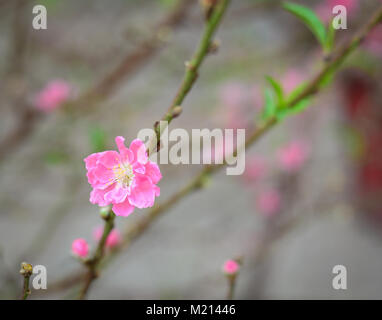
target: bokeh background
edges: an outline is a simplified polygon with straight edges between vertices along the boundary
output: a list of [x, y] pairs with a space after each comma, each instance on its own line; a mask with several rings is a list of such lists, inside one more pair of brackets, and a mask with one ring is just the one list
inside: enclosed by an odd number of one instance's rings
[[[135, 242], [120, 254], [102, 273], [89, 292], [90, 299], [220, 299], [226, 297], [227, 281], [220, 269], [225, 260], [242, 256], [243, 262], [237, 282], [235, 297], [244, 299], [343, 298], [382, 299], [382, 200], [382, 111], [381, 107], [382, 29], [380, 25], [340, 70], [334, 82], [314, 99], [311, 106], [302, 113], [286, 119], [246, 152], [246, 172], [241, 176], [226, 176], [224, 170], [211, 178], [203, 189], [190, 195], [165, 213]], [[18, 272], [22, 261], [46, 266], [48, 274], [48, 290], [32, 291], [31, 299], [75, 298], [76, 283], [69, 288], [57, 288], [57, 281], [84, 268], [71, 253], [72, 240], [82, 236], [94, 247], [93, 230], [101, 224], [98, 208], [89, 202], [90, 187], [87, 182], [83, 159], [92, 152], [115, 148], [114, 137], [121, 134], [130, 142], [141, 128], [151, 128], [167, 109], [183, 77], [185, 61], [191, 57], [203, 30], [204, 18], [198, 1], [192, 0], [180, 11], [179, 21], [168, 26], [166, 20], [182, 1], [170, 0], [60, 0], [1, 0], [0, 5], [0, 226], [0, 298], [15, 299], [21, 294], [22, 279]], [[323, 64], [323, 55], [311, 32], [297, 19], [283, 10], [279, 1], [233, 0], [216, 36], [220, 44], [218, 51], [208, 56], [202, 66], [197, 82], [184, 103], [182, 115], [171, 124], [171, 128], [247, 128], [250, 132], [261, 109], [266, 75], [271, 75], [282, 82], [287, 92], [314, 75]], [[144, 54], [147, 44], [154, 41], [155, 49], [142, 59], [102, 98], [85, 100], [73, 108], [60, 108], [47, 112], [36, 107], [36, 97], [52, 80], [60, 79], [70, 86], [70, 100], [90, 90], [132, 53]], [[184, 185], [201, 169], [201, 165], [160, 165], [162, 173], [160, 204]], [[379, 4], [380, 0], [348, 1], [348, 29], [337, 32], [336, 44], [345, 41], [365, 22]], [[32, 30], [32, 7], [36, 4], [46, 5], [48, 12], [48, 30]], [[332, 268], [339, 264], [346, 266], [348, 273], [348, 290], [334, 290]], [[129, 218], [116, 218], [116, 226], [121, 232], [148, 211], [136, 210]], [[299, 1], [325, 17], [332, 1], [313, 1]], [[283, 154], [292, 159], [292, 169], [283, 160]]]

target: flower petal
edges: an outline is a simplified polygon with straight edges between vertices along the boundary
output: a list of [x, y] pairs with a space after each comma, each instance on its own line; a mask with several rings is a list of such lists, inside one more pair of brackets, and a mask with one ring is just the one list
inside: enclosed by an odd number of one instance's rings
[[131, 163], [134, 161], [134, 156], [132, 152], [125, 146], [124, 141], [125, 141], [124, 137], [120, 136], [117, 136], [115, 139], [117, 146], [122, 158], [122, 162], [126, 162]]
[[161, 180], [162, 176], [162, 175], [158, 166], [155, 162], [149, 161], [148, 161], [145, 166], [145, 171], [146, 175], [150, 178], [153, 183], [156, 184]]
[[146, 164], [148, 160], [148, 158], [145, 145], [144, 144], [141, 140], [137, 139], [136, 139], [132, 141], [129, 148], [132, 152], [134, 156], [134, 161], [136, 161], [142, 164]]
[[131, 187], [131, 192], [129, 196], [128, 194], [128, 199], [131, 204], [139, 208], [145, 208], [153, 206], [156, 194], [157, 194], [156, 186], [152, 183], [151, 179], [146, 176], [137, 174], [135, 178]]
[[85, 165], [86, 165], [86, 169], [89, 170], [96, 167], [97, 161], [99, 159], [100, 155], [100, 153], [93, 153], [84, 159]]
[[134, 210], [134, 206], [131, 205], [127, 199], [123, 202], [122, 203], [114, 204], [112, 208], [113, 212], [118, 216], [123, 216], [125, 217], [131, 214]]
[[100, 206], [106, 206], [110, 204], [110, 202], [106, 201], [104, 195], [110, 190], [108, 189], [105, 190], [97, 189], [96, 188], [92, 190], [90, 194], [90, 199], [89, 199], [92, 204], [97, 204]]
[[127, 188], [122, 187], [120, 184], [116, 183], [113, 189], [106, 193], [104, 197], [106, 201], [113, 204], [120, 203], [124, 202], [128, 194]]
[[115, 151], [107, 151], [100, 155], [100, 156], [98, 160], [98, 163], [109, 169], [113, 169], [112, 168], [120, 163], [120, 155]]

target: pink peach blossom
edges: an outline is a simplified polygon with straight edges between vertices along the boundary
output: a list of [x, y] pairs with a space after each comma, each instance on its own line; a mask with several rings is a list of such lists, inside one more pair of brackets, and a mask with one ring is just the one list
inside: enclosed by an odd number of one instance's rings
[[224, 264], [222, 270], [223, 268], [223, 272], [228, 275], [233, 275], [237, 273], [238, 272], [240, 267], [237, 261], [233, 260], [227, 260]]
[[[115, 247], [119, 245], [120, 244], [122, 239], [121, 236], [120, 232], [116, 229], [113, 229], [109, 234], [106, 240], [106, 244], [105, 242], [106, 247], [110, 248], [110, 249]], [[94, 230], [93, 235], [95, 240], [98, 241], [100, 240], [103, 234], [103, 231], [104, 229], [101, 225]]]
[[82, 258], [86, 258], [89, 252], [89, 246], [86, 240], [82, 238], [76, 238], [72, 243], [72, 253], [77, 256]]
[[90, 197], [90, 202], [102, 206], [106, 206], [112, 204], [112, 209], [115, 214], [119, 216], [127, 216], [132, 213], [135, 207], [140, 208], [152, 207], [156, 197], [160, 195], [160, 188], [156, 185], [162, 177], [160, 170], [157, 164], [149, 160], [147, 154], [146, 149], [142, 141], [138, 139], [133, 140], [128, 149], [124, 143], [125, 139], [118, 135], [115, 139], [119, 152], [115, 151], [106, 151], [92, 154], [84, 159], [86, 165], [88, 181], [93, 188]]
[[308, 148], [307, 144], [301, 141], [293, 141], [288, 144], [280, 149], [278, 152], [278, 158], [282, 169], [289, 172], [295, 172], [299, 170], [303, 166], [306, 161], [308, 157]]
[[49, 112], [54, 110], [58, 108], [62, 103], [66, 101], [69, 97], [71, 89], [68, 83], [62, 80], [53, 80], [46, 85], [37, 95], [35, 98], [35, 104], [37, 108], [45, 112]]
[[266, 172], [266, 163], [264, 159], [258, 156], [253, 155], [255, 156], [250, 156], [246, 162], [246, 168], [244, 174], [245, 179], [249, 181], [249, 182], [256, 181], [264, 176]]
[[260, 212], [266, 216], [272, 216], [280, 211], [281, 207], [281, 198], [279, 193], [278, 190], [274, 189], [270, 189], [261, 192], [257, 199], [257, 207]]

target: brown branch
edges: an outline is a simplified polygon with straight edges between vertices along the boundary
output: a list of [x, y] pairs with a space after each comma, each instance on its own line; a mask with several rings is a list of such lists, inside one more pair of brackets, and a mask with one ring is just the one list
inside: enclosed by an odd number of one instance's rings
[[103, 216], [105, 223], [102, 236], [99, 242], [96, 250], [92, 258], [84, 262], [88, 269], [84, 282], [83, 286], [79, 294], [79, 299], [84, 299], [94, 279], [96, 279], [98, 275], [97, 273], [97, 269], [101, 261], [104, 256], [106, 242], [107, 238], [114, 227], [115, 214], [109, 209], [106, 215]]

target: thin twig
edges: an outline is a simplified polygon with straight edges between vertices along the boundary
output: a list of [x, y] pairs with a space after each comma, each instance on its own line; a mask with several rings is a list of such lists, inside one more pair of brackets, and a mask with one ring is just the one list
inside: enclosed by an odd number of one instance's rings
[[24, 262], [22, 263], [21, 264], [21, 268], [20, 273], [23, 277], [24, 278], [23, 285], [23, 290], [21, 298], [21, 300], [26, 300], [31, 293], [29, 286], [29, 284], [30, 278], [33, 273], [33, 268], [31, 264]]
[[[213, 9], [211, 16], [208, 19], [201, 39], [192, 59], [186, 62], [186, 71], [182, 82], [168, 110], [164, 115], [161, 120], [167, 122], [167, 125], [176, 117], [180, 114], [181, 110], [176, 110], [180, 107], [188, 93], [191, 89], [198, 76], [198, 70], [212, 46], [212, 38], [218, 27], [229, 3], [229, 0], [220, 0]], [[149, 144], [148, 151], [150, 155], [154, 151], [160, 141], [161, 131], [166, 128], [159, 126], [158, 122], [154, 125], [156, 132], [156, 141], [152, 140]]]
[[115, 215], [110, 209], [106, 216], [104, 216], [105, 224], [103, 231], [103, 233], [93, 257], [86, 261], [86, 265], [88, 269], [83, 286], [79, 294], [79, 299], [84, 299], [94, 279], [97, 278], [97, 269], [99, 264], [104, 256], [105, 246], [107, 238], [114, 227], [114, 223]]

